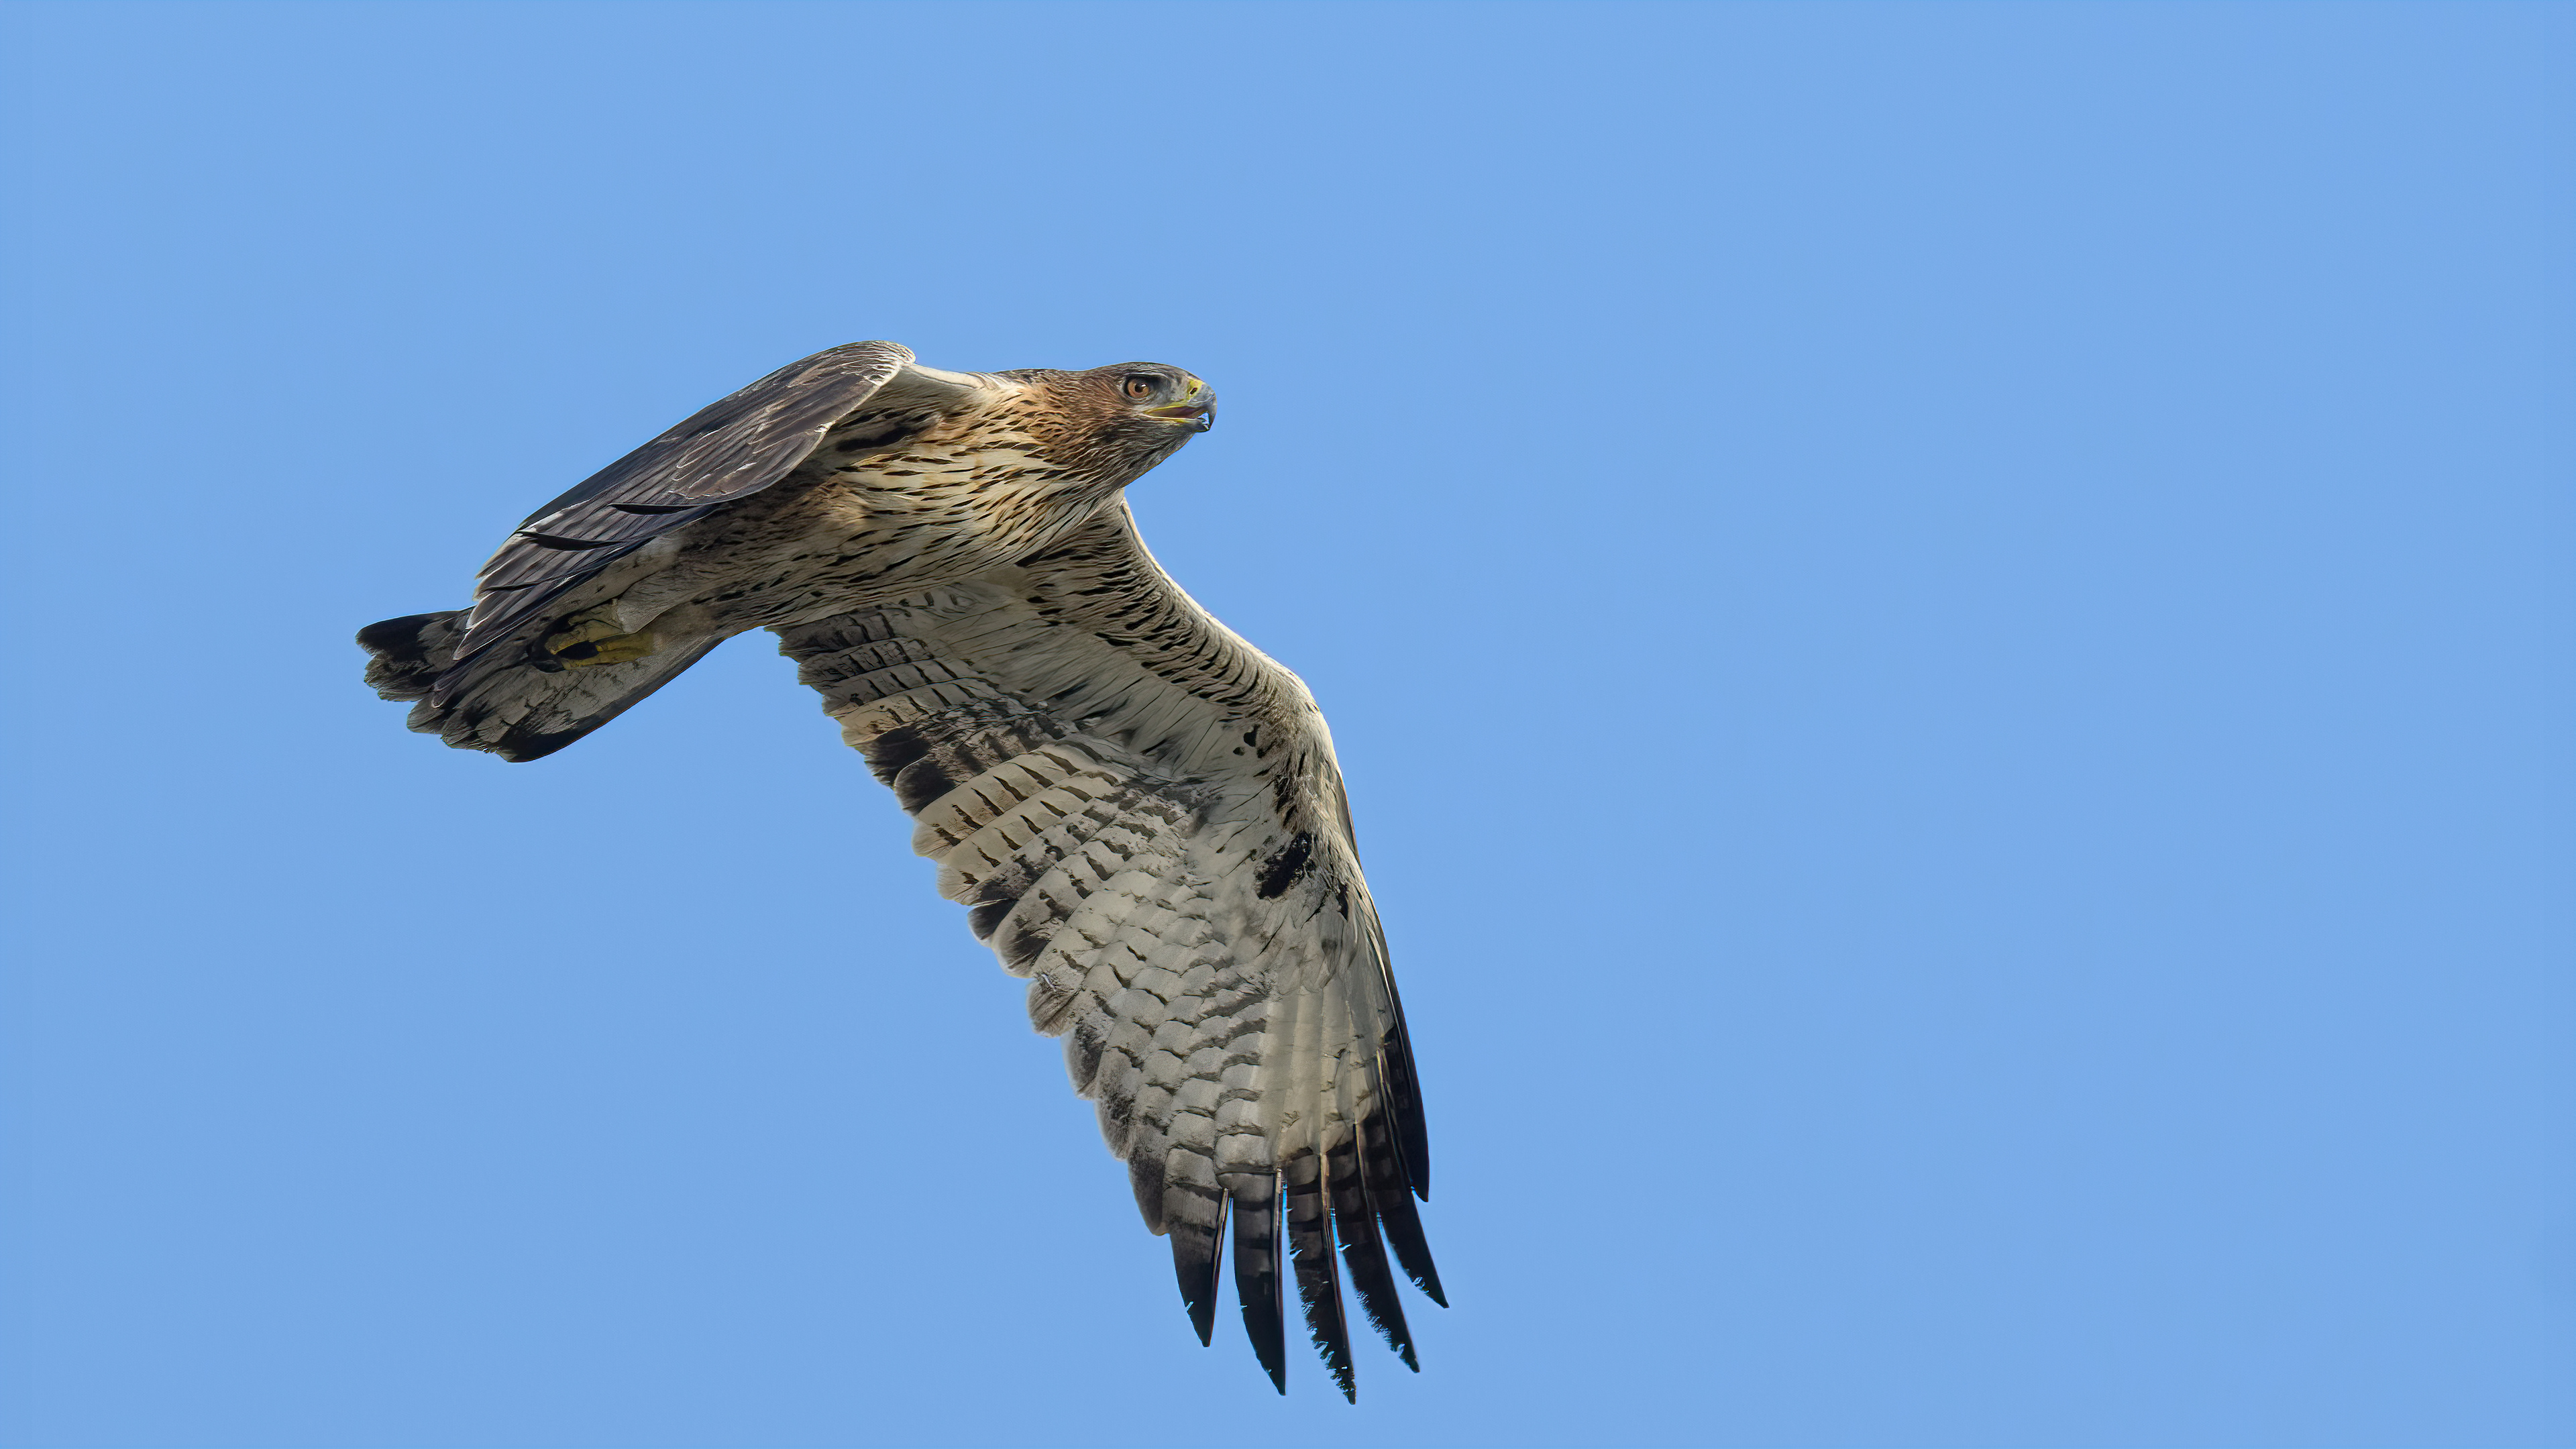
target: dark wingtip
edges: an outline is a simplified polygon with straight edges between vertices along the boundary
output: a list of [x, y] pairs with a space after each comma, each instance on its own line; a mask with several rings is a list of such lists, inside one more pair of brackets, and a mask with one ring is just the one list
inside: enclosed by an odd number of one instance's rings
[[1286, 1179], [1284, 1227], [1303, 1315], [1312, 1342], [1337, 1387], [1355, 1403], [1355, 1373], [1336, 1262], [1322, 1159], [1310, 1150], [1293, 1155], [1282, 1167]]
[[1419, 1371], [1392, 1267], [1385, 1252], [1381, 1231], [1356, 1162], [1356, 1143], [1344, 1142], [1329, 1157], [1334, 1232], [1341, 1244], [1346, 1276], [1359, 1301], [1364, 1316], [1409, 1368]]
[[1429, 1156], [1427, 1124], [1399, 1006], [1399, 1019], [1382, 1043], [1381, 1055], [1404, 1175], [1417, 1199], [1428, 1202]]
[[1274, 1182], [1267, 1198], [1237, 1198], [1232, 1207], [1234, 1276], [1246, 1333], [1261, 1364], [1280, 1393], [1286, 1394], [1286, 1361], [1277, 1190]]
[[1446, 1308], [1450, 1306], [1436, 1269], [1430, 1261], [1425, 1247], [1418, 1266], [1408, 1270], [1408, 1275], [1418, 1288], [1437, 1305]]
[[1412, 1200], [1400, 1194], [1389, 1199], [1375, 1198], [1381, 1226], [1399, 1264], [1416, 1287], [1440, 1307], [1449, 1307]]
[[1170, 1231], [1176, 1276], [1190, 1321], [1203, 1347], [1212, 1345], [1227, 1221], [1227, 1200], [1218, 1198], [1217, 1219], [1212, 1227], [1200, 1229], [1178, 1224]]

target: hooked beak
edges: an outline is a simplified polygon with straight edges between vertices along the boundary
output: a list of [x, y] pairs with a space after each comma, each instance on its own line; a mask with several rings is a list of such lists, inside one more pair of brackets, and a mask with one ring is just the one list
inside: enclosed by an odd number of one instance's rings
[[1192, 378], [1182, 403], [1145, 410], [1147, 416], [1191, 425], [1192, 432], [1204, 432], [1213, 427], [1216, 397], [1200, 380]]

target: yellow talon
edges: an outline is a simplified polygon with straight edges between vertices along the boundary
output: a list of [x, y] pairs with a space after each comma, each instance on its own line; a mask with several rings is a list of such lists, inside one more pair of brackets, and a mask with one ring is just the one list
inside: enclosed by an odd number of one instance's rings
[[605, 608], [569, 620], [567, 628], [543, 641], [543, 650], [566, 667], [585, 667], [635, 661], [656, 652], [660, 643], [650, 631], [631, 634], [618, 632], [612, 611]]

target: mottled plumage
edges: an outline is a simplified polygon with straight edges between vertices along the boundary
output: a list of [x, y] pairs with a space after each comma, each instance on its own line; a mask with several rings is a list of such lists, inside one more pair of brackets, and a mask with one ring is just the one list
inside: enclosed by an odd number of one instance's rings
[[1137, 537], [1121, 491], [1210, 421], [1214, 397], [1179, 369], [1137, 363], [1087, 372], [947, 373], [921, 367], [894, 343], [859, 343], [805, 359], [711, 406], [536, 513], [486, 565], [473, 610], [389, 620], [360, 633], [380, 693], [416, 702], [411, 727], [519, 761], [552, 753], [643, 697], [730, 634], [767, 625], [916, 823], [914, 844], [1008, 970], [1028, 978], [1036, 1028], [1063, 1036], [1075, 1089], [1095, 1100], [1110, 1148], [1126, 1161], [1147, 1226], [1170, 1236], [1181, 1291], [1203, 1343], [1210, 1336], [1226, 1242], [1248, 1333], [1267, 1371], [1284, 1388], [1283, 1284], [1293, 1280], [1313, 1339], [1346, 1396], [1354, 1389], [1340, 1278], [1409, 1367], [1416, 1360], [1394, 1284], [1398, 1270], [1441, 1300], [1413, 1200], [1427, 1194], [1427, 1146], [1405, 1028], [1324, 721], [1299, 680], [1211, 618], [1163, 574]]

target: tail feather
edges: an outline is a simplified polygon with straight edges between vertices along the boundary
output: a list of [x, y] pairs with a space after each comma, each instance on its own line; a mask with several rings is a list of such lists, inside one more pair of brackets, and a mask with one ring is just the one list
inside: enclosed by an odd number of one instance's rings
[[[653, 692], [713, 649], [719, 638], [677, 645], [632, 662], [545, 671], [528, 661], [527, 639], [507, 641], [469, 660], [436, 701], [431, 695], [454, 664], [455, 646], [463, 635], [466, 612], [459, 609], [386, 620], [361, 629], [356, 641], [371, 655], [364, 680], [387, 700], [416, 702], [406, 723], [414, 731], [437, 734], [451, 747], [486, 750], [514, 763], [532, 761], [566, 747]], [[532, 637], [552, 624], [541, 621], [525, 631]]]
[[356, 635], [357, 643], [370, 654], [364, 681], [385, 699], [399, 701], [425, 699], [453, 655], [454, 645], [462, 633], [465, 610], [428, 613], [385, 620], [367, 626]]

